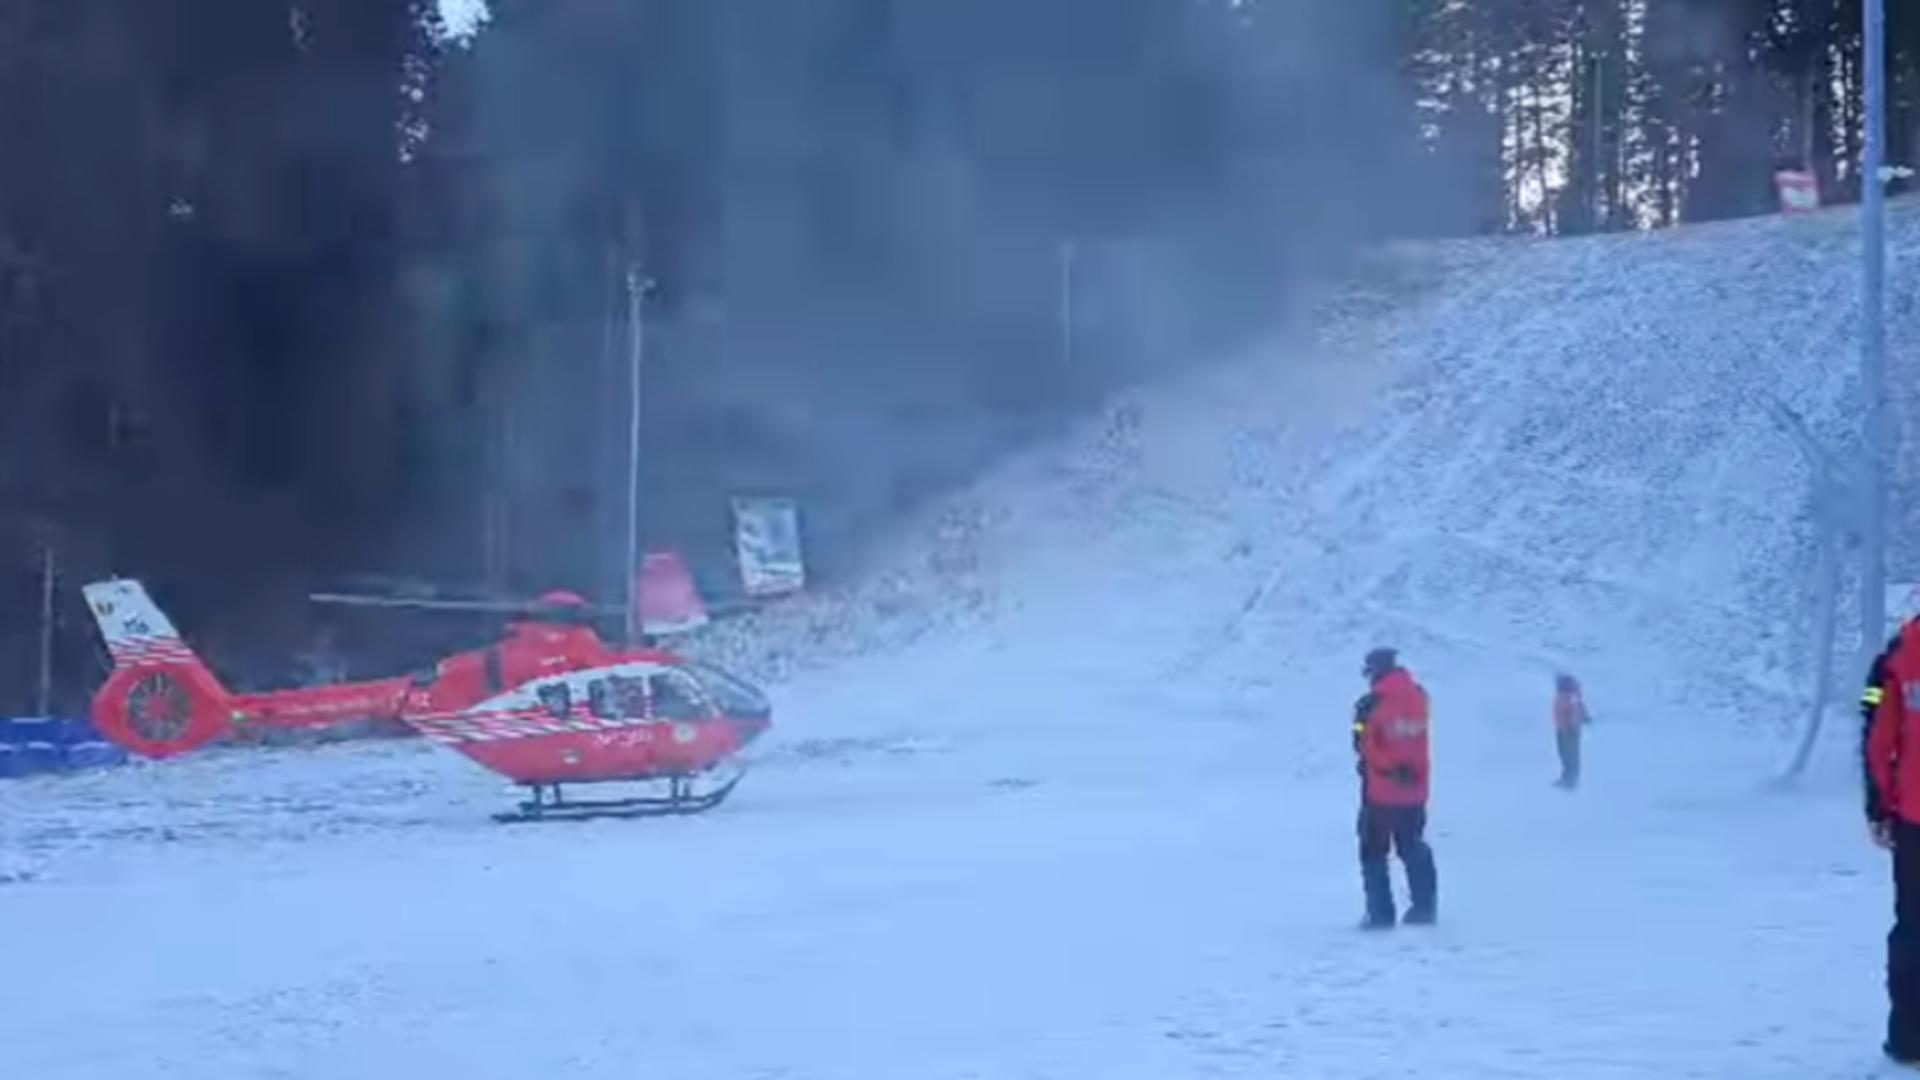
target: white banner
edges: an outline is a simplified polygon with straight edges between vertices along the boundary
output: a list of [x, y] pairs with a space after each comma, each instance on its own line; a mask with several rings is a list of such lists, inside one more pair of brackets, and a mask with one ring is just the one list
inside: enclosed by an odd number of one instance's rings
[[790, 498], [735, 498], [733, 502], [741, 577], [746, 593], [756, 596], [777, 595], [796, 591], [804, 587], [805, 575], [796, 503]]
[[1786, 213], [1805, 213], [1820, 209], [1821, 199], [1817, 176], [1813, 173], [1796, 170], [1783, 170], [1775, 173], [1775, 183], [1782, 211]]

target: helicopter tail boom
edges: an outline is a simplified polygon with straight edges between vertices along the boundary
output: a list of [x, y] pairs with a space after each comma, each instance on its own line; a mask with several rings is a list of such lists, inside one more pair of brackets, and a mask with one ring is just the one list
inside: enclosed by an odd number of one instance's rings
[[232, 695], [187, 644], [137, 580], [111, 580], [83, 587], [91, 611], [114, 662], [114, 671], [93, 698], [94, 725], [106, 737], [127, 750], [151, 757], [165, 757], [195, 749], [219, 739], [237, 725], [256, 727], [317, 727], [347, 722], [398, 718], [411, 681], [405, 678]]

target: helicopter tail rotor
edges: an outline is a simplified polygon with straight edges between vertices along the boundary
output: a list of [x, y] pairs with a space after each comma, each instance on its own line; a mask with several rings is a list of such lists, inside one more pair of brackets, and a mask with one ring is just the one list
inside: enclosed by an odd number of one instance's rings
[[234, 714], [230, 694], [181, 637], [138, 581], [119, 579], [85, 585], [82, 591], [115, 665], [113, 672], [94, 697], [91, 717], [101, 734], [124, 749], [149, 757], [165, 757], [193, 750], [217, 739], [228, 730]]

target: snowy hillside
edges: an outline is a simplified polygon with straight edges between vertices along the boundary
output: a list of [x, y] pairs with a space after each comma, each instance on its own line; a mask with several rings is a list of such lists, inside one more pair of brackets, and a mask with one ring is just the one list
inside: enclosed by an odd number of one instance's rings
[[[1838, 450], [1856, 435], [1858, 239], [1850, 211], [1799, 219], [1763, 218], [1666, 233], [1551, 242], [1500, 241], [1411, 248], [1382, 259], [1387, 284], [1329, 297], [1310, 340], [1280, 339], [1177, 386], [1136, 391], [1075, 437], [1006, 467], [905, 535], [887, 570], [846, 597], [817, 598], [748, 626], [727, 655], [763, 659], [766, 640], [861, 654], [912, 629], [975, 624], [998, 601], [1028, 603], [1050, 589], [1073, 596], [1133, 587], [1124, 575], [1175, 576], [1196, 594], [1216, 590], [1194, 646], [1206, 651], [1215, 616], [1239, 631], [1237, 647], [1261, 654], [1319, 651], [1332, 635], [1347, 652], [1376, 636], [1445, 644], [1530, 665], [1632, 676], [1640, 687], [1777, 729], [1799, 719], [1811, 646], [1812, 531], [1808, 472], [1796, 448], [1767, 412], [1773, 400], [1789, 405]], [[1893, 207], [1894, 271], [1920, 250], [1920, 203]], [[1895, 300], [1890, 311], [1895, 343], [1917, 333], [1912, 305]]]
[[[1008, 462], [875, 552], [872, 578], [714, 631], [695, 647], [773, 680], [778, 721], [734, 803], [697, 820], [501, 829], [484, 818], [510, 796], [464, 760], [425, 744], [215, 753], [111, 773], [0, 786], [0, 925], [36, 928], [8, 945], [0, 1072], [56, 1080], [174, 1075], [777, 1078], [789, 1080], [1266, 1077], [1850, 1077], [1871, 1075], [1878, 1038], [1884, 865], [1860, 835], [1851, 767], [1837, 751], [1791, 796], [1761, 789], [1794, 707], [1804, 475], [1761, 403], [1777, 391], [1827, 431], [1846, 424], [1851, 225], [1839, 215], [1576, 242], [1463, 244], [1397, 254], [1378, 284], [1325, 298], [1316, 328], [1121, 399], [1073, 434]], [[1440, 928], [1360, 937], [1348, 715], [1364, 645], [1395, 641], [1435, 694]], [[1585, 675], [1597, 714], [1579, 794], [1552, 790], [1547, 674], [1562, 661]], [[1898, 258], [1920, 239], [1914, 208], [1899, 208]]]
[[[1629, 236], [1560, 244], [1515, 243], [1437, 302], [1386, 327], [1379, 344], [1409, 371], [1383, 416], [1329, 452], [1325, 480], [1312, 491], [1307, 525], [1341, 550], [1335, 562], [1370, 616], [1397, 616], [1461, 639], [1581, 668], [1673, 677], [1688, 696], [1778, 714], [1778, 694], [1801, 694], [1809, 639], [1802, 606], [1811, 565], [1807, 468], [1765, 410], [1775, 396], [1800, 411], [1835, 444], [1856, 432], [1858, 247], [1850, 213], [1803, 220], [1768, 219], [1694, 229], [1672, 236]], [[1896, 219], [1895, 266], [1910, 257], [1920, 238], [1914, 206], [1904, 206]], [[1896, 305], [1895, 342], [1912, 337], [1911, 306]], [[1746, 682], [1728, 703], [1727, 675]]]

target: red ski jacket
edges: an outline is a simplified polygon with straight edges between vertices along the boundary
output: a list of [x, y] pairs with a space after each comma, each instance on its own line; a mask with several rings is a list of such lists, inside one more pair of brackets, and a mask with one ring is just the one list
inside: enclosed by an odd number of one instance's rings
[[1863, 750], [1867, 775], [1869, 816], [1879, 821], [1894, 816], [1912, 824], [1920, 824], [1920, 629], [1910, 620], [1876, 660], [1861, 699], [1866, 726]]
[[1422, 806], [1428, 801], [1430, 778], [1428, 694], [1406, 669], [1397, 668], [1378, 679], [1356, 713], [1355, 738], [1364, 777], [1364, 800], [1370, 804], [1388, 806]]

